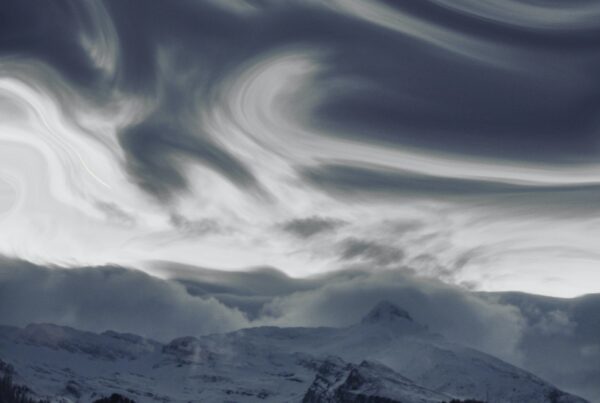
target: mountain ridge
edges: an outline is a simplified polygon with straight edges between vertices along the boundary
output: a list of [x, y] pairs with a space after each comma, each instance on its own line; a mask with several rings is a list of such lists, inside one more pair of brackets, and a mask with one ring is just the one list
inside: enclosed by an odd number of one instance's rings
[[[97, 397], [118, 393], [140, 402], [241, 401], [301, 402], [307, 395], [316, 397], [314, 385], [321, 385], [321, 402], [334, 401], [335, 396], [352, 396], [356, 399], [375, 397], [411, 403], [424, 403], [463, 398], [484, 398], [488, 395], [494, 396], [494, 402], [526, 401], [530, 403], [549, 403], [550, 393], [558, 394], [561, 403], [584, 403], [583, 399], [565, 393], [534, 375], [481, 352], [447, 341], [441, 336], [430, 333], [425, 326], [414, 321], [408, 312], [386, 301], [381, 301], [359, 323], [345, 328], [295, 328], [255, 327], [228, 333], [202, 336], [184, 336], [162, 343], [134, 335], [108, 331], [98, 334], [50, 324], [33, 324], [24, 328], [0, 327], [0, 355], [39, 398], [47, 398], [54, 402], [84, 402]], [[325, 364], [335, 368], [341, 378], [332, 381], [320, 371]]]

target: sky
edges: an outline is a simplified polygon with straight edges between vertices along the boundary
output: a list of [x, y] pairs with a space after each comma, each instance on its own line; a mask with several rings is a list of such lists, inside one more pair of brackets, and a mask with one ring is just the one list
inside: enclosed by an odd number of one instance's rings
[[164, 278], [173, 278], [176, 265], [222, 271], [274, 270], [302, 282], [319, 275], [368, 270], [378, 276], [411, 276], [474, 291], [519, 291], [565, 298], [600, 292], [600, 167], [599, 156], [600, 54], [600, 5], [594, 1], [477, 0], [211, 0], [178, 2], [113, 0], [99, 2], [6, 0], [0, 12], [0, 254], [7, 260], [48, 267], [128, 266]]

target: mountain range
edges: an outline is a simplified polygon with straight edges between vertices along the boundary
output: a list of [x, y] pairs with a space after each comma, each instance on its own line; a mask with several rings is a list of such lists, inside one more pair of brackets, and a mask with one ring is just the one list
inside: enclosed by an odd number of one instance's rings
[[9, 326], [0, 327], [0, 372], [11, 376], [14, 383], [27, 386], [32, 397], [57, 402], [90, 402], [115, 393], [138, 402], [368, 402], [437, 403], [470, 399], [498, 403], [583, 403], [587, 401], [563, 391], [533, 374], [485, 353], [447, 340], [413, 319], [409, 312], [387, 301], [381, 301], [359, 323], [345, 327], [257, 327], [221, 334], [182, 337], [163, 343], [136, 335], [109, 331], [99, 334], [51, 324], [32, 324], [22, 328]]

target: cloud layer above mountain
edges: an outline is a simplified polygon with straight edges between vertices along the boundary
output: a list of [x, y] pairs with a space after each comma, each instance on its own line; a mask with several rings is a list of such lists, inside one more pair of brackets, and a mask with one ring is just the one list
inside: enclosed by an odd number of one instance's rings
[[272, 268], [260, 268], [239, 272], [226, 272], [161, 262], [153, 263], [155, 274], [170, 273], [168, 278], [161, 278], [139, 271], [116, 266], [67, 268], [61, 267], [46, 267], [19, 260], [1, 258], [0, 267], [0, 323], [21, 326], [35, 322], [47, 322], [95, 331], [114, 330], [139, 334], [163, 340], [189, 334], [195, 335], [227, 331], [258, 325], [303, 326], [348, 326], [359, 322], [368, 311], [381, 300], [389, 300], [407, 309], [415, 319], [450, 338], [514, 359], [524, 324], [519, 311], [509, 306], [488, 301], [455, 286], [449, 286], [436, 280], [427, 280], [396, 270], [372, 271], [354, 268], [303, 279], [294, 279]]

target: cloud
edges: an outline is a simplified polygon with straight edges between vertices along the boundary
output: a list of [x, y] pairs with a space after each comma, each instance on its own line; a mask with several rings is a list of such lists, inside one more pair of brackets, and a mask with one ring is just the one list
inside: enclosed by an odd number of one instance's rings
[[109, 329], [140, 334], [162, 340], [166, 340], [183, 335], [196, 335], [220, 331], [227, 331], [247, 326], [248, 322], [242, 312], [225, 306], [210, 296], [202, 298], [190, 295], [182, 285], [152, 277], [142, 272], [115, 266], [72, 268], [47, 268], [19, 260], [0, 258], [0, 320], [3, 324], [22, 326], [34, 322], [49, 322], [98, 332]]
[[[130, 1], [109, 1], [98, 7], [69, 2], [64, 8], [50, 3], [33, 7], [26, 2], [10, 1], [5, 9], [11, 16], [2, 28], [1, 54], [23, 56], [44, 62], [93, 98], [105, 101], [121, 96], [140, 101], [143, 113], [117, 129], [125, 166], [135, 183], [163, 201], [188, 188], [185, 166], [189, 161], [203, 164], [247, 191], [261, 187], [252, 166], [230, 147], [227, 133], [215, 133], [205, 119], [216, 109], [225, 109], [221, 92], [231, 86], [241, 69], [281, 49], [301, 46], [326, 54], [310, 88], [327, 90], [310, 105], [310, 128], [343, 144], [348, 140], [395, 149], [413, 147], [430, 151], [508, 160], [575, 163], [593, 161], [594, 139], [594, 93], [591, 89], [599, 83], [586, 73], [598, 63], [591, 55], [597, 45], [588, 21], [580, 17], [591, 10], [579, 3], [568, 7], [580, 29], [531, 31], [505, 24], [494, 24], [493, 10], [498, 11], [497, 21], [505, 21], [507, 10], [529, 8], [513, 2], [508, 6], [487, 8], [469, 3], [449, 6], [431, 3], [393, 5], [383, 2], [350, 1], [332, 5], [326, 2], [288, 2], [285, 7], [270, 1], [249, 5], [244, 13], [210, 2], [164, 3], [152, 0], [142, 8]], [[545, 12], [549, 21], [566, 21], [563, 9], [529, 6], [538, 13]], [[547, 60], [562, 59], [561, 68], [538, 70]], [[527, 20], [538, 21], [528, 13], [507, 13]], [[295, 110], [289, 120], [301, 120], [301, 110]], [[134, 30], [129, 21], [137, 20]], [[470, 6], [477, 11], [465, 13]]]
[[345, 224], [344, 221], [336, 219], [316, 216], [294, 219], [287, 222], [282, 225], [282, 229], [300, 238], [309, 238], [315, 235], [327, 232], [331, 232]]
[[462, 289], [448, 286], [436, 281], [427, 280], [396, 270], [387, 270], [374, 273], [365, 271], [335, 273], [323, 278], [319, 288], [276, 298], [264, 308], [265, 312], [275, 316], [275, 323], [290, 325], [301, 323], [312, 326], [325, 325], [350, 325], [355, 323], [379, 301], [386, 299], [406, 309], [418, 321], [429, 326], [432, 331], [441, 333], [450, 339], [458, 341], [511, 360], [514, 362], [520, 358], [516, 348], [522, 329], [522, 321], [518, 311], [513, 308], [485, 302]]
[[[344, 261], [387, 264], [405, 254], [406, 260], [432, 252], [410, 240], [408, 245], [378, 236], [375, 223], [414, 215], [438, 231], [447, 226], [430, 223], [441, 218], [464, 246], [450, 245], [455, 256], [481, 245], [499, 249], [518, 236], [523, 248], [564, 243], [592, 251], [597, 228], [587, 218], [598, 211], [599, 179], [596, 165], [598, 78], [588, 73], [598, 68], [596, 31], [598, 8], [578, 1], [565, 6], [494, 0], [483, 6], [471, 1], [402, 3], [386, 1], [279, 1], [180, 2], [113, 0], [95, 4], [8, 1], [1, 11], [7, 22], [0, 27], [0, 85], [2, 92], [2, 171], [17, 177], [19, 203], [3, 188], [0, 210], [11, 204], [10, 236], [0, 237], [0, 250], [34, 260], [75, 259], [89, 263], [130, 262], [132, 258], [171, 259], [211, 266], [274, 265], [296, 275], [323, 270], [336, 258], [322, 250], [340, 254]], [[593, 275], [568, 287], [551, 287], [521, 274], [535, 269], [514, 270], [503, 284], [493, 280], [496, 273], [508, 271], [508, 265], [476, 267], [490, 279], [486, 285], [567, 294], [593, 290]], [[553, 277], [576, 278], [538, 250], [535, 259], [546, 262]], [[460, 280], [437, 268], [433, 258], [420, 261], [445, 279], [481, 284], [482, 275]], [[30, 160], [7, 150], [16, 139], [43, 157]], [[565, 263], [587, 272], [593, 261], [569, 258]], [[197, 236], [219, 232], [219, 236], [202, 243], [198, 254]], [[98, 209], [109, 218], [99, 225], [80, 225], [98, 219]], [[575, 217], [581, 220], [567, 229], [563, 219]], [[339, 241], [351, 237], [363, 241], [338, 245]], [[470, 259], [466, 265], [470, 271], [482, 260]], [[443, 268], [453, 257], [438, 257]], [[332, 222], [329, 217], [340, 217], [347, 225]], [[389, 257], [373, 258], [377, 250]], [[41, 198], [36, 192], [50, 188]], [[281, 230], [294, 236], [279, 237]]]
[[213, 297], [228, 306], [238, 309], [246, 314], [250, 320], [261, 320], [263, 306], [277, 296], [283, 296], [316, 288], [320, 284], [319, 280], [307, 278], [293, 278], [272, 267], [254, 267], [241, 271], [224, 271], [163, 261], [149, 263], [152, 271], [184, 286], [189, 294], [201, 297]]
[[303, 176], [313, 184], [326, 190], [350, 194], [360, 192], [370, 192], [409, 197], [427, 197], [456, 198], [513, 195], [525, 198], [534, 196], [544, 198], [571, 193], [576, 197], [587, 194], [591, 197], [596, 197], [600, 192], [600, 184], [562, 185], [527, 184], [498, 181], [491, 178], [487, 180], [481, 180], [430, 175], [375, 167], [364, 167], [352, 165], [327, 164], [312, 168], [307, 168], [302, 171]]
[[104, 213], [109, 221], [124, 226], [132, 226], [136, 224], [136, 220], [133, 215], [125, 211], [118, 205], [114, 203], [97, 200], [95, 205], [100, 211]]
[[[188, 180], [184, 173], [184, 166], [185, 158], [204, 164], [220, 173], [226, 178], [241, 186], [252, 188], [258, 186], [254, 177], [249, 168], [200, 133], [194, 133], [184, 128], [151, 120], [126, 128], [120, 134], [120, 144], [128, 154], [126, 170], [135, 178], [136, 183], [151, 194], [162, 200], [169, 200], [173, 192], [185, 191], [188, 187]], [[167, 114], [178, 113], [173, 111], [166, 111]]]
[[[593, 294], [571, 299], [559, 298], [513, 292], [505, 293], [481, 294], [486, 299], [506, 305], [512, 306], [518, 309], [524, 321], [523, 333], [518, 345], [519, 350], [523, 352], [523, 366], [564, 389], [574, 391], [592, 401], [597, 401], [600, 397], [600, 388], [595, 380], [600, 376], [600, 367], [597, 355], [598, 343], [598, 334], [600, 334], [600, 294]], [[555, 365], [558, 361], [562, 365]]]
[[341, 242], [341, 248], [340, 259], [347, 261], [363, 261], [372, 262], [379, 266], [387, 266], [392, 264], [399, 265], [402, 261], [404, 257], [404, 252], [400, 249], [392, 245], [388, 245], [373, 241], [355, 238], [348, 238]]
[[163, 340], [183, 335], [194, 335], [232, 330], [252, 325], [273, 324], [292, 326], [345, 326], [358, 322], [364, 314], [381, 299], [388, 299], [410, 311], [416, 319], [451, 338], [500, 354], [514, 353], [514, 344], [519, 340], [520, 318], [513, 309], [483, 300], [461, 288], [449, 286], [439, 282], [416, 277], [403, 271], [389, 270], [378, 271], [355, 269], [344, 270], [306, 279], [293, 279], [272, 268], [263, 268], [240, 272], [225, 272], [167, 263], [155, 263], [153, 271], [170, 273], [169, 279], [161, 279], [136, 270], [113, 266], [71, 268], [45, 267], [20, 260], [0, 258], [0, 323], [22, 326], [32, 322], [50, 322], [93, 331], [114, 330], [136, 333]]
[[547, 313], [547, 314], [540, 318], [539, 322], [535, 325], [543, 335], [569, 334], [573, 333], [577, 325], [568, 315], [566, 312], [559, 310], [555, 310]]
[[175, 213], [170, 215], [170, 221], [173, 226], [182, 233], [189, 237], [205, 236], [204, 235], [220, 233], [224, 231], [224, 230], [215, 219], [207, 219], [191, 220], [179, 214]]

